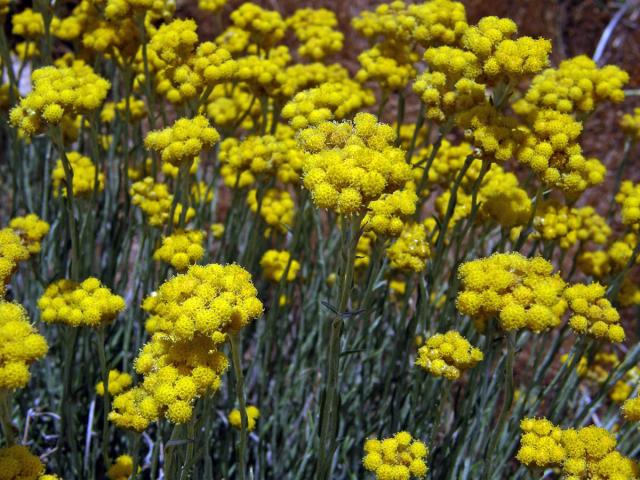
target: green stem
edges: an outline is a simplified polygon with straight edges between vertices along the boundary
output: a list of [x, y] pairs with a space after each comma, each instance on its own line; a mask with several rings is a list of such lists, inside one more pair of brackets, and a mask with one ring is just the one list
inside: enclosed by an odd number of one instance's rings
[[110, 426], [108, 416], [110, 409], [109, 376], [109, 371], [107, 367], [105, 348], [106, 337], [105, 334], [105, 326], [101, 326], [98, 330], [97, 335], [97, 347], [101, 373], [103, 379], [104, 391], [104, 405], [103, 420], [102, 443], [102, 455], [104, 465], [106, 469], [110, 465], [109, 452], [109, 428]]
[[248, 422], [244, 391], [244, 379], [241, 361], [241, 339], [239, 333], [229, 335], [230, 339], [232, 354], [232, 360], [236, 381], [236, 393], [238, 401], [241, 418], [240, 440], [238, 448], [238, 479], [245, 480], [246, 461], [247, 439]]
[[0, 424], [2, 428], [7, 446], [11, 446], [15, 444], [15, 437], [13, 431], [13, 427], [11, 419], [11, 393], [6, 390], [0, 390]]

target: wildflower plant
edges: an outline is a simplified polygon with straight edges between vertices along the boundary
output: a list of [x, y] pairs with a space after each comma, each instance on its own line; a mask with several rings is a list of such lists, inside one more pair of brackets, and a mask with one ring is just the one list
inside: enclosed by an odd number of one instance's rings
[[[600, 55], [611, 35], [604, 34], [596, 55], [562, 56], [570, 50], [505, 16], [477, 16], [477, 8], [456, 0], [384, 1], [346, 16], [329, 2], [299, 2], [289, 10], [274, 2], [187, 1], [178, 8], [173, 0], [84, 0], [55, 4], [0, 1], [0, 107], [6, 119], [0, 131], [0, 479], [283, 478], [408, 480], [412, 478], [489, 480], [506, 478], [639, 479], [640, 345], [633, 314], [640, 304], [640, 184], [635, 176], [640, 118], [630, 95], [638, 80]], [[611, 24], [615, 30], [634, 28], [625, 4]], [[612, 130], [605, 155], [596, 147], [606, 131]]]

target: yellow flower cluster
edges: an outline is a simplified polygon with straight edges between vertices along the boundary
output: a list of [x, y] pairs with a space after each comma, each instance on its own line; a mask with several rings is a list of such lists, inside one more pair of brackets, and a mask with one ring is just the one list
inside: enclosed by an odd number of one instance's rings
[[428, 47], [441, 44], [450, 45], [457, 44], [468, 27], [465, 8], [463, 3], [457, 1], [447, 0], [432, 0], [427, 2], [416, 4], [410, 4], [407, 11], [417, 19], [412, 36], [418, 43], [425, 47]]
[[63, 323], [75, 327], [81, 326], [98, 327], [112, 322], [115, 318], [125, 307], [124, 299], [120, 296], [112, 293], [107, 287], [103, 286], [97, 278], [90, 277], [79, 284], [67, 279], [61, 279], [49, 285], [38, 300], [38, 307], [41, 312], [41, 319], [47, 323]]
[[33, 40], [38, 38], [44, 35], [44, 22], [41, 13], [33, 11], [31, 8], [26, 8], [20, 12], [15, 14], [11, 17], [12, 29], [12, 34]]
[[593, 60], [585, 55], [580, 55], [561, 62], [557, 69], [551, 68], [545, 70], [534, 78], [524, 97], [513, 104], [514, 111], [519, 114], [525, 116], [535, 115], [538, 110], [551, 109], [564, 113], [584, 113], [593, 111], [598, 104], [608, 101], [619, 103], [624, 100], [623, 86], [629, 81], [629, 75], [616, 66], [610, 65], [599, 68]]
[[460, 312], [471, 317], [479, 329], [484, 330], [487, 321], [493, 317], [497, 317], [499, 327], [507, 331], [526, 328], [537, 333], [558, 326], [567, 306], [566, 302], [562, 296], [565, 284], [558, 274], [552, 274], [553, 265], [541, 257], [527, 258], [518, 253], [505, 253], [466, 262], [459, 267], [458, 272], [462, 287], [457, 299], [457, 307]]
[[[293, 223], [295, 204], [289, 192], [285, 190], [273, 189], [268, 189], [261, 200], [260, 211], [260, 215], [268, 226], [282, 233], [286, 233], [288, 229]], [[254, 189], [249, 192], [247, 198], [247, 203], [251, 211], [255, 213], [258, 211], [258, 207], [257, 190]], [[265, 236], [269, 235], [271, 229], [266, 229]]]
[[286, 30], [286, 24], [279, 12], [264, 9], [257, 5], [247, 1], [231, 13], [230, 18], [234, 25], [250, 33], [251, 42], [267, 50], [283, 38]]
[[110, 123], [115, 119], [116, 112], [120, 114], [121, 118], [124, 119], [128, 108], [129, 112], [129, 122], [136, 122], [141, 120], [146, 117], [147, 113], [145, 101], [132, 96], [127, 99], [122, 99], [116, 103], [110, 102], [105, 103], [101, 112], [101, 122]]
[[380, 4], [374, 11], [362, 11], [359, 16], [353, 18], [351, 23], [355, 30], [367, 38], [374, 40], [378, 40], [382, 37], [389, 42], [395, 43], [406, 42], [411, 40], [416, 21], [414, 17], [408, 13], [406, 4], [402, 1], [391, 1], [393, 2]]
[[226, 4], [228, 0], [198, 0], [198, 8], [204, 11], [214, 13], [219, 12]]
[[40, 480], [47, 476], [52, 480], [52, 476], [44, 475], [45, 468], [39, 458], [31, 453], [25, 446], [19, 445], [15, 445], [8, 447], [0, 448], [0, 470], [3, 480]]
[[[428, 174], [428, 183], [447, 187], [454, 181], [457, 174], [463, 166], [467, 157], [472, 154], [472, 149], [471, 145], [465, 142], [458, 144], [453, 144], [444, 138], [430, 168]], [[414, 180], [417, 184], [421, 181], [424, 171], [424, 164], [432, 152], [432, 145], [428, 148], [422, 149], [414, 156], [414, 162], [422, 164], [414, 168]]]
[[461, 41], [465, 48], [477, 56], [480, 61], [484, 75], [490, 83], [516, 81], [526, 76], [540, 72], [548, 63], [548, 55], [551, 50], [551, 41], [544, 39], [534, 39], [530, 37], [523, 37], [513, 40], [512, 38], [517, 32], [516, 23], [509, 19], [491, 16], [480, 19], [476, 26], [469, 27], [464, 33]]
[[605, 287], [596, 282], [588, 285], [582, 284], [576, 284], [569, 287], [565, 290], [564, 295], [573, 313], [569, 320], [569, 325], [576, 333], [588, 335], [597, 338], [603, 338], [615, 343], [622, 342], [626, 336], [624, 330], [620, 323], [620, 316], [618, 312], [605, 297]]
[[377, 45], [359, 54], [358, 58], [361, 68], [357, 73], [355, 79], [363, 84], [369, 81], [377, 82], [384, 91], [399, 91], [403, 89], [415, 75], [416, 71], [413, 65], [417, 59], [417, 55], [405, 47], [405, 51], [389, 50], [385, 49], [383, 45]]
[[481, 75], [482, 71], [476, 55], [471, 52], [448, 46], [430, 48], [425, 51], [424, 58], [430, 68], [418, 76], [412, 86], [413, 90], [427, 107], [425, 113], [426, 118], [441, 123], [460, 112], [468, 109], [483, 102], [485, 98], [485, 86], [475, 80]]
[[154, 253], [154, 259], [170, 264], [178, 271], [183, 271], [199, 260], [204, 256], [204, 232], [200, 231], [179, 231], [162, 238], [162, 244]]
[[205, 266], [193, 265], [186, 272], [170, 279], [160, 286], [157, 293], [146, 298], [143, 303], [143, 309], [151, 314], [146, 323], [146, 329], [151, 333], [163, 333], [178, 341], [190, 341], [196, 334], [218, 339], [229, 331], [237, 331], [261, 315], [263, 306], [257, 296], [257, 292], [251, 281], [251, 275], [240, 266], [211, 264]]
[[376, 117], [367, 113], [358, 113], [354, 118], [353, 122], [347, 121], [339, 123], [325, 122], [315, 127], [308, 128], [300, 132], [299, 141], [301, 145], [309, 154], [304, 165], [304, 185], [312, 194], [313, 200], [317, 207], [331, 209], [341, 214], [348, 215], [364, 212], [371, 201], [378, 199], [385, 193], [391, 193], [402, 188], [411, 177], [411, 169], [405, 158], [404, 151], [392, 146], [396, 135], [390, 126], [378, 123]]
[[176, 67], [182, 65], [190, 56], [194, 48], [198, 41], [198, 36], [196, 32], [197, 26], [195, 21], [191, 19], [175, 19], [169, 23], [163, 24], [155, 31], [150, 40], [148, 46], [148, 59], [151, 67], [158, 71], [168, 67]]
[[11, 277], [16, 270], [19, 262], [28, 260], [30, 256], [30, 252], [23, 242], [19, 234], [11, 228], [0, 229], [0, 294], [4, 294], [4, 291]]
[[[168, 2], [155, 0], [89, 0], [92, 2], [104, 8], [104, 14], [107, 19], [112, 22], [120, 22], [126, 19], [131, 18], [148, 13], [152, 13], [160, 16], [163, 14]], [[175, 3], [170, 9], [171, 13], [175, 10]]]
[[607, 479], [627, 479], [636, 478], [638, 474], [638, 465], [631, 459], [624, 456], [615, 450], [616, 442], [615, 436], [603, 429], [592, 425], [584, 428], [562, 430], [545, 419], [524, 418], [521, 423], [521, 427], [524, 433], [521, 440], [521, 447], [517, 455], [518, 460], [526, 465], [543, 468], [560, 467], [562, 478], [574, 480], [596, 478]]
[[212, 127], [206, 117], [200, 115], [191, 119], [185, 118], [180, 118], [170, 127], [149, 132], [145, 138], [145, 147], [159, 152], [163, 161], [178, 166], [186, 162], [190, 162], [204, 150], [211, 149], [220, 139], [219, 133]]
[[366, 232], [359, 237], [358, 242], [356, 246], [356, 256], [354, 262], [354, 269], [366, 269], [369, 265], [370, 261], [370, 257], [372, 249], [372, 243], [376, 241], [375, 233], [371, 232]]
[[222, 382], [220, 376], [228, 369], [228, 362], [224, 354], [217, 350], [220, 343], [224, 341], [224, 334], [219, 332], [216, 339], [202, 335], [195, 336], [189, 340], [183, 341], [161, 333], [156, 333], [144, 346], [135, 361], [135, 370], [145, 378], [141, 385], [128, 390], [113, 399], [113, 409], [109, 414], [109, 420], [119, 427], [136, 431], [142, 431], [152, 422], [164, 417], [173, 423], [186, 423], [191, 419], [193, 412], [193, 404], [196, 398], [217, 390]]
[[20, 217], [16, 217], [10, 220], [9, 227], [10, 228], [21, 237], [23, 243], [31, 255], [39, 253], [41, 249], [41, 241], [48, 233], [50, 229], [50, 225], [45, 221], [41, 220], [36, 214], [30, 214]]
[[41, 54], [36, 43], [27, 41], [16, 44], [15, 49], [16, 54], [20, 60], [24, 61], [35, 57]]
[[[104, 175], [101, 171], [96, 175], [96, 167], [90, 158], [82, 155], [76, 151], [66, 153], [73, 175], [72, 183], [73, 187], [73, 195], [76, 197], [88, 197], [92, 195], [96, 189], [96, 176], [98, 180], [97, 191], [99, 192], [104, 190]], [[63, 165], [63, 160], [59, 159], [51, 173], [52, 177], [53, 194], [56, 198], [60, 191], [66, 198], [67, 191], [65, 171]]]
[[582, 130], [582, 124], [569, 115], [553, 110], [542, 110], [536, 116], [533, 122], [531, 132], [527, 135], [525, 144], [518, 152], [517, 158], [522, 163], [529, 166], [546, 184], [560, 189], [570, 194], [576, 194], [584, 191], [587, 187], [601, 184], [607, 171], [598, 159], [585, 159], [577, 140]]
[[566, 452], [562, 444], [562, 430], [545, 418], [524, 418], [520, 423], [520, 427], [523, 433], [520, 443], [520, 448], [516, 456], [517, 460], [525, 465], [531, 467], [547, 468], [551, 466], [558, 466], [566, 459]]
[[134, 460], [130, 455], [124, 454], [117, 457], [112, 465], [108, 468], [107, 473], [107, 478], [110, 480], [128, 480], [133, 472], [133, 466]]
[[[128, 373], [119, 371], [116, 368], [109, 371], [108, 391], [111, 396], [117, 395], [128, 389], [132, 384], [132, 377]], [[97, 395], [104, 396], [105, 392], [104, 386], [104, 382], [100, 381], [95, 387]]]
[[292, 80], [295, 84], [295, 79], [288, 77], [286, 70], [286, 65], [291, 61], [291, 57], [288, 47], [284, 46], [279, 46], [269, 50], [266, 57], [255, 55], [248, 55], [238, 58], [236, 78], [240, 81], [245, 83], [252, 93], [258, 97], [268, 96], [273, 97], [281, 96], [281, 91], [288, 82]]
[[265, 252], [260, 261], [260, 265], [266, 278], [272, 281], [277, 282], [281, 281], [288, 264], [289, 267], [286, 278], [286, 282], [292, 282], [296, 277], [300, 268], [300, 264], [297, 260], [293, 259], [290, 260], [291, 256], [289, 252], [284, 250], [281, 251], [272, 249]]
[[286, 19], [287, 26], [292, 29], [296, 37], [302, 44], [297, 51], [301, 57], [307, 57], [317, 61], [322, 59], [328, 55], [342, 50], [343, 45], [344, 35], [335, 29], [337, 25], [337, 20], [334, 12], [324, 8], [316, 9], [306, 8], [302, 8], [295, 11], [293, 15]]
[[431, 252], [428, 239], [428, 232], [423, 224], [408, 224], [402, 229], [399, 237], [391, 246], [386, 249], [386, 255], [390, 260], [392, 269], [411, 271], [418, 273], [424, 271], [427, 266], [427, 261]]
[[621, 215], [623, 224], [636, 227], [640, 222], [640, 184], [635, 184], [627, 180], [621, 183], [619, 192], [616, 194], [615, 199], [617, 203], [621, 205]]
[[10, 121], [13, 126], [18, 128], [26, 136], [31, 136], [44, 130], [46, 124], [55, 125], [60, 123], [64, 115], [69, 115], [73, 116], [90, 112], [100, 107], [105, 98], [110, 87], [110, 83], [96, 74], [91, 67], [78, 60], [67, 66], [48, 66], [37, 69], [32, 74], [32, 91], [25, 97], [21, 98], [20, 104], [11, 110]]
[[282, 137], [270, 135], [257, 136], [253, 135], [240, 140], [233, 137], [226, 138], [220, 145], [221, 174], [226, 185], [233, 188], [243, 188], [254, 183], [257, 177], [282, 170], [282, 177], [290, 180], [294, 178], [301, 167], [301, 153], [297, 151], [288, 152], [287, 148], [292, 147], [291, 136], [284, 133]]
[[375, 439], [369, 439], [365, 442], [364, 449], [365, 455], [363, 459], [363, 465], [365, 469], [374, 473], [377, 480], [408, 480], [413, 477], [418, 478], [424, 478], [428, 470], [426, 463], [426, 458], [428, 454], [428, 449], [424, 443], [415, 439], [408, 432], [404, 431], [396, 434], [392, 437], [381, 440]]
[[368, 210], [362, 222], [363, 227], [365, 231], [371, 231], [379, 235], [384, 235], [394, 237], [401, 234], [404, 225], [403, 218], [414, 214], [416, 210], [416, 206], [418, 198], [415, 192], [409, 189], [402, 189], [389, 194], [383, 194], [380, 198], [369, 203]]
[[206, 114], [221, 130], [232, 129], [242, 118], [245, 112], [247, 112], [246, 118], [241, 122], [240, 126], [249, 130], [261, 112], [259, 102], [253, 101], [253, 97], [247, 85], [243, 83], [239, 83], [229, 93], [229, 87], [225, 84], [215, 85], [208, 98], [206, 108]]
[[632, 114], [624, 114], [620, 121], [620, 126], [625, 135], [632, 139], [633, 141], [637, 141], [640, 137], [640, 108], [635, 108]]
[[583, 242], [591, 241], [597, 244], [605, 244], [611, 234], [611, 229], [604, 218], [597, 213], [594, 208], [589, 206], [580, 208], [570, 207], [552, 201], [543, 203], [537, 210], [534, 220], [534, 226], [538, 235], [545, 240], [556, 241], [562, 249], [569, 249], [579, 241]]
[[375, 97], [372, 91], [364, 88], [359, 83], [347, 78], [339, 81], [332, 81], [320, 84], [318, 87], [303, 91], [295, 95], [284, 107], [282, 111], [282, 117], [290, 121], [291, 125], [296, 131], [312, 125], [317, 125], [325, 121], [334, 119], [339, 120], [346, 118], [351, 113], [374, 103]]
[[44, 337], [37, 333], [35, 327], [30, 324], [26, 310], [20, 304], [0, 301], [0, 390], [6, 389], [11, 390], [25, 387], [30, 379], [29, 365], [46, 355], [49, 348]]
[[[259, 409], [255, 406], [251, 405], [246, 405], [247, 425], [247, 430], [250, 432], [255, 429], [257, 419], [260, 417], [260, 413]], [[230, 424], [235, 428], [239, 430], [241, 429], [241, 412], [237, 409], [233, 409], [228, 416], [228, 420]]]
[[517, 120], [498, 111], [495, 106], [487, 101], [483, 103], [462, 111], [458, 113], [455, 120], [458, 126], [464, 130], [465, 138], [477, 148], [474, 153], [479, 158], [483, 157], [489, 160], [503, 162], [512, 158], [524, 140], [524, 132]]
[[443, 334], [438, 333], [428, 338], [425, 343], [418, 351], [418, 356], [415, 363], [435, 377], [444, 377], [449, 380], [458, 380], [463, 372], [476, 366], [479, 362], [483, 360], [483, 354], [481, 350], [472, 346], [468, 340], [461, 335], [458, 331], [451, 330]]
[[[133, 183], [130, 190], [133, 205], [137, 205], [147, 215], [149, 224], [153, 226], [160, 227], [164, 226], [169, 218], [172, 207], [173, 199], [173, 195], [169, 193], [167, 185], [163, 183], [155, 183], [152, 177], [145, 177], [143, 180]], [[178, 223], [183, 208], [182, 204], [178, 203], [175, 210], [173, 222]], [[192, 207], [188, 207], [186, 214], [186, 222], [195, 216], [195, 211]]]
[[146, 323], [146, 330], [153, 335], [150, 341], [144, 346], [135, 362], [135, 370], [144, 377], [143, 384], [115, 397], [109, 419], [119, 426], [139, 431], [144, 430], [150, 422], [163, 417], [174, 423], [185, 423], [191, 419], [195, 399], [219, 388], [221, 381], [220, 377], [228, 367], [228, 362], [223, 353], [218, 350], [220, 344], [225, 341], [227, 333], [237, 331], [262, 314], [262, 304], [258, 299], [249, 272], [236, 265], [225, 266], [213, 264], [205, 266], [193, 266], [184, 274], [177, 275], [160, 286], [157, 292], [143, 300], [143, 308], [151, 315]]
[[625, 401], [622, 407], [622, 412], [624, 416], [627, 421], [636, 422], [640, 421], [640, 397], [634, 397]]

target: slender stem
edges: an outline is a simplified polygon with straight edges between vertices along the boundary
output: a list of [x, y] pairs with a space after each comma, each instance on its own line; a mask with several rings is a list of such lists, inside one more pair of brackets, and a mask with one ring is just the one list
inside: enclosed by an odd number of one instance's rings
[[11, 392], [4, 390], [0, 390], [0, 422], [7, 446], [11, 446], [15, 444], [15, 438], [11, 418]]
[[329, 478], [331, 462], [335, 448], [335, 436], [338, 419], [339, 391], [338, 383], [340, 358], [340, 343], [343, 324], [343, 316], [347, 307], [354, 271], [354, 261], [359, 232], [361, 217], [356, 215], [350, 219], [343, 219], [342, 232], [342, 272], [339, 278], [339, 302], [337, 306], [337, 312], [331, 322], [327, 364], [327, 370], [324, 393], [324, 401], [322, 405], [320, 439], [316, 474], [316, 478], [320, 480]]
[[241, 419], [240, 440], [238, 448], [238, 479], [245, 480], [247, 439], [248, 422], [244, 391], [244, 379], [241, 361], [241, 340], [240, 333], [230, 334], [230, 339], [232, 354], [232, 360], [236, 381], [236, 393], [239, 405]]
[[110, 465], [109, 452], [109, 429], [110, 425], [108, 419], [110, 408], [109, 377], [109, 371], [107, 367], [105, 348], [106, 337], [105, 334], [105, 326], [101, 326], [98, 330], [97, 335], [97, 347], [101, 373], [103, 379], [104, 391], [103, 431], [102, 432], [102, 455], [104, 465], [106, 469]]

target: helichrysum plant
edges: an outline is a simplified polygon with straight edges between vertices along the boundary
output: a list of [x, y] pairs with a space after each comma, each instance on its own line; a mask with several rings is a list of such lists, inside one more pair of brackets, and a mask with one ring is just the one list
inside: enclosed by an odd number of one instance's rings
[[[23, 3], [0, 1], [0, 107], [7, 121], [0, 124], [0, 473], [0, 480], [151, 479], [481, 479], [631, 480], [640, 477], [640, 346], [635, 319], [640, 300], [640, 186], [634, 170], [640, 136], [640, 110], [630, 103], [638, 80], [606, 60], [620, 30], [633, 28], [632, 1], [621, 7], [591, 56], [563, 57], [568, 48], [511, 18], [495, 16], [489, 1], [484, 18], [458, 0], [380, 1], [337, 10], [332, 2], [228, 2], [224, 0], [91, 0]], [[608, 2], [597, 14], [607, 21]], [[553, 37], [571, 41], [565, 30]]]

